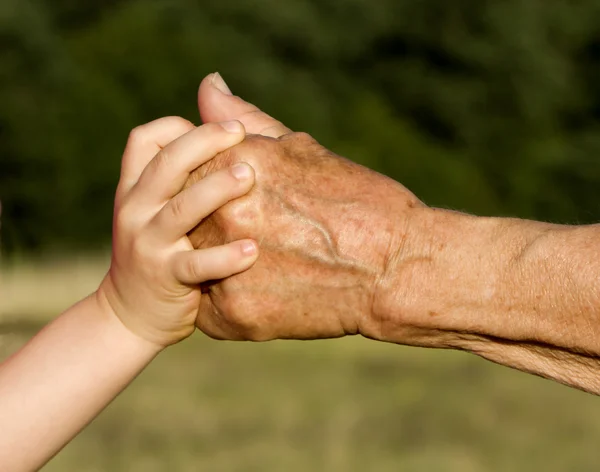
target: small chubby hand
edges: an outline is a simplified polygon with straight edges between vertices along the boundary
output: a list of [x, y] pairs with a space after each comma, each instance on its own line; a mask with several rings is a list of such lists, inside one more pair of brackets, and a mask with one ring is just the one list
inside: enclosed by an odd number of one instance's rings
[[197, 127], [182, 118], [166, 117], [136, 128], [131, 133], [124, 153], [120, 180], [115, 201], [111, 266], [97, 293], [99, 300], [106, 305], [131, 332], [161, 348], [178, 342], [192, 334], [202, 295], [200, 284], [206, 281], [224, 278], [248, 269], [257, 259], [258, 247], [253, 240], [244, 239], [202, 249], [195, 249], [186, 235], [201, 221], [226, 203], [247, 193], [254, 184], [254, 172], [251, 166], [242, 162], [209, 175], [186, 188], [186, 182], [193, 171], [219, 153], [242, 142], [246, 136], [244, 126], [239, 122], [212, 123]]

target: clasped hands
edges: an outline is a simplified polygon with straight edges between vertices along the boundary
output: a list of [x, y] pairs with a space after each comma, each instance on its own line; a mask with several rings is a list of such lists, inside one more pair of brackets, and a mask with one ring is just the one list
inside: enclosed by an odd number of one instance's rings
[[[187, 255], [170, 258], [184, 276], [163, 279], [159, 285], [173, 287], [165, 299], [190, 302], [173, 310], [179, 331], [167, 323], [158, 303], [151, 303], [149, 288], [167, 271], [150, 244], [132, 267], [150, 267], [141, 276], [130, 274], [129, 281], [138, 281], [133, 305], [122, 311], [146, 322], [152, 312], [155, 320], [149, 324], [163, 333], [159, 336], [141, 334], [165, 347], [193, 333], [194, 326], [213, 338], [231, 340], [316, 339], [358, 334], [376, 340], [417, 346], [466, 350], [493, 361], [590, 391], [600, 393], [600, 326], [596, 323], [600, 298], [597, 282], [598, 226], [566, 226], [509, 218], [488, 218], [428, 207], [399, 183], [330, 152], [305, 133], [295, 133], [254, 106], [233, 95], [217, 73], [204, 79], [199, 89], [199, 108], [203, 123], [232, 123], [241, 129], [224, 139], [222, 130], [183, 124], [189, 133], [208, 137], [201, 157], [188, 150], [182, 181], [174, 183], [188, 203], [176, 205], [177, 195], [168, 206], [191, 221], [171, 216], [159, 226], [168, 233], [173, 225], [182, 239], [169, 249]], [[147, 167], [163, 165], [162, 180], [172, 173], [165, 157], [180, 145], [168, 144]], [[237, 165], [251, 166], [252, 178], [236, 183], [223, 177]], [[155, 240], [150, 226], [140, 226], [135, 243]], [[127, 260], [131, 250], [113, 250], [113, 267], [119, 269], [119, 259]], [[110, 276], [99, 292], [118, 301]], [[123, 241], [116, 216], [115, 241]], [[245, 244], [255, 253], [234, 252]], [[143, 173], [139, 185], [152, 188]], [[158, 219], [165, 213], [158, 204], [154, 209]], [[214, 196], [203, 201], [198, 196], [207, 192]], [[134, 143], [130, 145], [144, 155], [145, 151]], [[144, 300], [145, 309], [137, 306], [137, 300]], [[128, 215], [126, 226], [137, 220]], [[122, 213], [117, 197], [116, 215]], [[221, 258], [212, 257], [220, 250]]]
[[333, 154], [306, 134], [296, 133], [231, 93], [217, 73], [205, 78], [199, 89], [199, 110], [205, 125], [197, 127], [179, 117], [164, 118], [133, 130], [125, 150], [114, 206], [112, 265], [97, 291], [64, 312], [0, 367], [0, 413], [6, 426], [0, 445], [0, 463], [9, 470], [37, 470], [113, 399], [161, 350], [190, 336], [197, 328], [213, 338], [232, 340], [313, 339], [359, 334], [372, 339], [402, 344], [465, 350], [493, 361], [600, 395], [600, 263], [600, 225], [566, 226], [508, 218], [486, 218], [427, 207], [400, 183]]
[[236, 118], [241, 121], [249, 134], [243, 142], [221, 153], [194, 172], [188, 181], [190, 185], [218, 170], [242, 161], [250, 164], [255, 172], [255, 184], [248, 194], [229, 203], [201, 222], [188, 236], [195, 248], [211, 247], [244, 238], [251, 238], [259, 244], [260, 254], [255, 264], [247, 270], [220, 281], [204, 284], [204, 292], [196, 322], [197, 327], [213, 338], [233, 340], [309, 339], [330, 338], [359, 333], [369, 337], [380, 338], [381, 316], [377, 311], [385, 300], [388, 285], [386, 272], [403, 257], [397, 250], [407, 240], [406, 223], [412, 214], [425, 209], [416, 197], [399, 184], [386, 177], [333, 154], [306, 134], [293, 132], [247, 103], [229, 94], [217, 75], [205, 79], [200, 88], [199, 99], [200, 111], [205, 122]]
[[[112, 267], [99, 292], [129, 329], [160, 346], [170, 345], [190, 335], [194, 325], [188, 321], [193, 314], [197, 328], [213, 338], [231, 340], [312, 339], [358, 334], [383, 340], [390, 331], [391, 307], [396, 305], [396, 270], [407, 258], [416, 257], [408, 223], [428, 209], [411, 192], [395, 181], [330, 152], [305, 133], [295, 133], [229, 91], [218, 73], [206, 77], [199, 88], [199, 110], [205, 126], [197, 128], [181, 118], [165, 118], [132, 131], [124, 156], [122, 176], [116, 200]], [[236, 260], [224, 253], [244, 242], [255, 244], [259, 254]], [[252, 167], [252, 178], [237, 184], [227, 177], [238, 164]], [[163, 297], [148, 292], [158, 285], [167, 288]], [[144, 218], [139, 212], [154, 200], [154, 206]], [[127, 267], [144, 269], [141, 274], [129, 274]], [[240, 127], [226, 134], [223, 126]], [[162, 242], [174, 237], [167, 250]], [[177, 313], [171, 322], [165, 311]]]

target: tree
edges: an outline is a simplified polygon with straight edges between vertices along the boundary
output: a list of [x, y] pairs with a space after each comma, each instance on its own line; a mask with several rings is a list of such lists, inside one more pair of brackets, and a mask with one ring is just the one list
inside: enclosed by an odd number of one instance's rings
[[129, 129], [159, 116], [177, 114], [198, 121], [194, 96], [201, 77], [218, 69], [233, 89], [296, 129], [308, 131], [329, 148], [401, 180], [428, 203], [484, 214], [510, 215], [568, 222], [593, 222], [600, 218], [597, 200], [600, 169], [598, 164], [600, 104], [600, 8], [594, 0], [543, 2], [539, 0], [458, 0], [451, 2], [428, 0], [223, 0], [216, 2], [185, 0], [96, 0], [84, 3], [71, 0], [5, 0], [0, 7], [0, 97], [4, 106], [0, 112], [0, 197], [4, 204], [4, 239], [9, 251], [101, 246], [109, 240], [113, 190], [117, 180], [122, 149]]

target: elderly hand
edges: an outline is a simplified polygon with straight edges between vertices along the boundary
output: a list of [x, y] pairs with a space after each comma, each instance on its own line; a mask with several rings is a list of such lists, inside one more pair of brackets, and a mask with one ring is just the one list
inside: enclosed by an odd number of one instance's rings
[[[261, 254], [255, 266], [248, 271], [206, 286], [209, 296], [203, 299], [196, 326], [211, 337], [234, 340], [266, 340], [280, 338], [306, 339], [335, 337], [359, 333], [374, 337], [377, 330], [374, 301], [379, 299], [377, 291], [384, 278], [390, 259], [398, 256], [391, 248], [402, 247], [406, 222], [422, 205], [414, 195], [393, 180], [333, 154], [306, 134], [292, 133], [280, 124], [237, 97], [229, 97], [248, 111], [236, 110], [238, 116], [250, 130], [272, 136], [249, 136], [244, 142], [203, 165], [188, 181], [190, 185], [209, 174], [242, 161], [250, 164], [256, 171], [256, 186], [248, 195], [228, 204], [198, 226], [189, 236], [194, 246], [200, 248], [223, 244], [241, 238], [251, 238], [259, 242]], [[200, 88], [201, 111], [203, 103], [221, 93], [213, 87], [208, 78]]]
[[261, 254], [255, 266], [245, 272], [205, 287], [210, 296], [203, 297], [196, 325], [211, 336], [228, 339], [320, 338], [359, 333], [371, 338], [403, 344], [466, 350], [496, 362], [600, 394], [600, 284], [600, 225], [566, 226], [506, 218], [486, 218], [427, 207], [400, 184], [330, 153], [306, 134], [297, 134], [231, 93], [219, 75], [209, 76], [201, 85], [199, 95], [200, 114], [205, 122], [239, 119], [253, 137], [218, 156], [191, 175], [189, 183], [238, 161], [248, 161], [256, 170], [256, 186], [248, 195], [221, 208], [189, 235], [194, 246], [205, 247], [249, 236], [259, 241]]

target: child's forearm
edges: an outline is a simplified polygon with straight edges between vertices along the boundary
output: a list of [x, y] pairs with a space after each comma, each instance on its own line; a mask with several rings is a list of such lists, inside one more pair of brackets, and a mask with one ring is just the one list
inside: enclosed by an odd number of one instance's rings
[[94, 294], [76, 304], [47, 326], [19, 351], [0, 366], [0, 469], [14, 472], [36, 470], [49, 460], [122, 391], [160, 351], [160, 347], [135, 335], [121, 324], [106, 302]]

